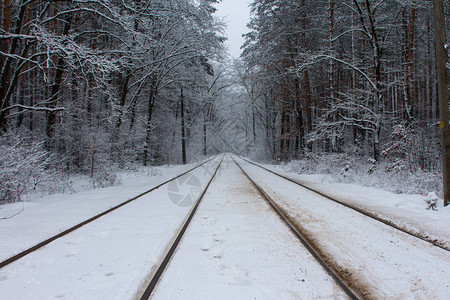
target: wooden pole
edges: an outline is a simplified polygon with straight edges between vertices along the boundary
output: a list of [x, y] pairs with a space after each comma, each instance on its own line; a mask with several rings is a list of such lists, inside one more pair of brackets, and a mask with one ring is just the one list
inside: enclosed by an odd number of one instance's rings
[[435, 29], [435, 37], [436, 51], [437, 69], [438, 91], [439, 99], [440, 121], [441, 134], [442, 154], [443, 187], [444, 191], [444, 206], [449, 205], [449, 191], [448, 191], [450, 176], [450, 139], [449, 116], [449, 103], [450, 99], [449, 84], [449, 70], [447, 69], [448, 57], [448, 47], [446, 39], [446, 32], [444, 12], [443, 0], [433, 0], [433, 5]]

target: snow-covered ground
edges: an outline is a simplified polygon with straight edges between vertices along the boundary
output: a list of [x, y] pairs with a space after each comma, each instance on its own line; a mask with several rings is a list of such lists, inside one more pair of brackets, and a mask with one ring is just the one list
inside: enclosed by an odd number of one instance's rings
[[[322, 254], [328, 258], [328, 264], [333, 266], [361, 293], [365, 296], [376, 299], [404, 299], [408, 298], [423, 299], [447, 299], [450, 294], [450, 284], [447, 279], [450, 274], [450, 252], [408, 235], [379, 222], [366, 217], [352, 210], [327, 199], [246, 162], [239, 160], [245, 170], [278, 204], [290, 217], [296, 221]], [[367, 193], [353, 194], [357, 199]], [[375, 193], [371, 198], [377, 198]]]
[[363, 186], [355, 184], [339, 183], [329, 183], [324, 178], [328, 175], [318, 174], [312, 175], [294, 174], [288, 172], [281, 166], [262, 164], [264, 167], [291, 178], [315, 190], [318, 190], [340, 201], [357, 207], [374, 214], [414, 233], [418, 233], [422, 236], [435, 240], [450, 249], [450, 206], [444, 208], [442, 199], [438, 200], [437, 210], [427, 210], [428, 206], [426, 202], [427, 196], [414, 194], [398, 194], [376, 188]]
[[235, 164], [222, 164], [222, 171], [211, 186], [181, 244], [157, 287], [152, 299], [345, 299], [346, 297], [331, 277], [327, 274], [259, 195]]
[[[153, 295], [157, 299], [278, 299], [345, 298], [340, 289], [264, 202], [230, 159], [226, 158], [175, 254]], [[0, 270], [0, 299], [133, 299], [142, 289], [181, 224], [190, 210], [185, 195], [198, 196], [210, 178], [219, 158], [181, 179], [178, 184], [190, 183], [187, 190], [178, 190], [178, 186], [167, 185], [95, 221]], [[449, 299], [450, 253], [393, 229], [320, 197], [259, 168], [238, 160], [254, 179], [307, 231], [308, 235], [330, 259], [329, 263], [339, 270], [363, 294], [376, 298]], [[143, 192], [193, 167], [189, 165], [160, 168], [161, 176], [148, 177], [144, 174], [122, 175], [122, 186], [88, 191], [67, 195], [54, 195], [19, 204], [0, 206], [0, 219], [21, 212], [13, 217], [0, 220], [0, 261], [92, 216]], [[450, 209], [441, 207], [436, 211], [427, 211], [423, 196], [394, 194], [375, 189], [345, 184], [323, 184], [319, 177], [287, 174], [292, 177], [339, 197], [343, 200], [396, 220], [406, 227], [429, 233], [444, 242], [449, 242]], [[266, 166], [279, 172], [284, 170], [273, 166]]]
[[[153, 167], [153, 176], [148, 176], [149, 172], [125, 173], [120, 174], [122, 183], [120, 186], [91, 190], [70, 194], [56, 194], [44, 197], [35, 196], [26, 202], [0, 205], [0, 261], [2, 261], [11, 256], [32, 246], [45, 239], [54, 235], [87, 219], [146, 191], [198, 165], [197, 163], [180, 166], [158, 167], [156, 173]], [[201, 167], [205, 174], [211, 171], [213, 161]]]
[[[189, 211], [190, 206], [181, 206], [174, 203], [176, 199], [170, 196], [171, 190], [164, 186], [113, 212], [59, 239], [14, 263], [0, 269], [0, 299], [132, 299], [138, 288], [149, 274]], [[124, 181], [124, 186], [104, 189], [70, 195], [68, 200], [63, 198], [67, 195], [53, 196], [36, 203], [26, 203], [26, 209], [20, 214], [10, 219], [0, 221], [1, 257], [6, 258], [19, 250], [26, 248], [51, 235], [59, 232], [93, 215], [142, 192], [185, 171], [192, 166], [183, 166], [163, 170], [161, 178], [130, 178]], [[201, 167], [188, 174], [186, 180], [193, 176], [199, 182], [199, 188], [205, 187], [218, 160], [216, 159], [205, 167]], [[11, 211], [11, 207], [2, 207], [2, 212]]]

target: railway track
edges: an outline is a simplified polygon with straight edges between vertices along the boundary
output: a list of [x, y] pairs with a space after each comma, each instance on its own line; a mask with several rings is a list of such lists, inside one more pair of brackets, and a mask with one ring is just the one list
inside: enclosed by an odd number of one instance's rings
[[[230, 154], [232, 160], [252, 185], [256, 194], [266, 200], [272, 212], [276, 214], [281, 220], [300, 242], [303, 246], [314, 258], [317, 262], [341, 289], [344, 294], [350, 299], [362, 299], [365, 298], [353, 289], [349, 287], [333, 269], [329, 267], [315, 248], [301, 232], [297, 227], [283, 212], [264, 190], [254, 181], [249, 176], [235, 160]], [[145, 284], [145, 291], [138, 297], [135, 299], [145, 300], [152, 299], [154, 293], [157, 289], [159, 283], [165, 273], [165, 271], [170, 269], [169, 265], [181, 241], [186, 230], [197, 211], [198, 206], [199, 206], [211, 183], [214, 179], [219, 169], [223, 159], [223, 157], [220, 163], [198, 201], [192, 209], [179, 231], [173, 243], [168, 247], [163, 259], [157, 269], [148, 280], [150, 282]]]
[[300, 182], [296, 180], [273, 171], [258, 164], [248, 160], [242, 157], [238, 157], [248, 163], [253, 165], [273, 174], [297, 185], [332, 201], [340, 205], [350, 209], [372, 219], [382, 223], [390, 227], [416, 238], [426, 242], [432, 245], [442, 249], [450, 252], [450, 248], [443, 243], [437, 240], [431, 238], [425, 235], [421, 235], [420, 233], [414, 232], [399, 226], [392, 221], [388, 219], [371, 212], [365, 210], [361, 208], [344, 202], [337, 199], [318, 190], [305, 185]]
[[245, 176], [249, 180], [253, 186], [258, 192], [261, 197], [267, 202], [272, 209], [286, 225], [308, 251], [316, 260], [322, 267], [334, 280], [342, 289], [347, 296], [351, 299], [361, 299], [363, 298], [358, 292], [351, 288], [339, 274], [336, 270], [334, 270], [329, 266], [316, 246], [311, 243], [307, 237], [298, 226], [295, 225], [295, 224], [268, 194], [256, 183], [233, 157], [232, 158], [234, 162]]
[[60, 233], [53, 236], [33, 246], [14, 255], [7, 259], [0, 262], [0, 269], [14, 262], [19, 260], [24, 257], [49, 244], [56, 240], [57, 240], [96, 220], [117, 210], [152, 192], [169, 183], [187, 174], [211, 161], [218, 157], [213, 157], [190, 169], [150, 189], [134, 197], [119, 204], [96, 215], [65, 230]]
[[145, 288], [142, 294], [139, 298], [141, 300], [145, 300], [149, 299], [152, 293], [156, 287], [160, 279], [163, 274], [176, 250], [180, 243], [198, 208], [211, 183], [214, 179], [220, 167], [223, 160], [223, 156], [208, 183], [194, 205], [178, 231], [174, 240], [170, 246], [167, 249], [165, 253], [161, 262], [154, 273], [149, 278], [148, 283], [144, 285]]
[[[250, 187], [250, 182], [253, 187], [251, 193], [258, 194], [270, 206], [270, 211], [265, 208], [270, 217], [273, 211], [277, 215], [297, 239], [293, 237], [291, 235], [290, 239], [296, 245], [298, 240], [309, 253], [314, 257], [315, 261], [311, 260], [314, 267], [318, 263], [334, 281], [335, 290], [344, 293], [348, 298], [353, 299], [377, 298], [375, 294], [371, 294], [375, 286], [364, 286], [365, 282], [365, 273], [357, 273], [353, 275], [349, 272], [354, 271], [353, 266], [350, 266], [350, 270], [344, 267], [342, 263], [342, 258], [337, 258], [327, 250], [327, 243], [321, 243], [328, 240], [335, 241], [327, 238], [321, 240], [322, 234], [313, 231], [295, 216], [291, 214], [282, 201], [278, 196], [283, 194], [273, 193], [272, 188], [277, 186], [277, 181], [272, 179], [268, 181], [267, 176], [275, 179], [275, 177], [264, 172], [260, 172], [234, 157], [229, 155], [241, 172], [248, 179], [249, 183], [241, 184], [243, 177], [236, 183]], [[189, 241], [191, 240], [184, 237], [187, 230], [192, 222], [206, 193], [210, 189], [211, 193], [219, 191], [220, 184], [214, 185], [210, 188], [211, 184], [216, 177], [221, 166], [225, 157], [224, 155], [220, 160], [216, 160], [215, 163], [219, 162], [213, 173], [209, 173], [207, 185], [201, 192], [190, 210], [186, 215], [187, 210], [183, 213], [176, 223], [173, 229], [178, 228], [167, 235], [167, 241], [172, 238], [168, 245], [164, 242], [159, 251], [166, 249], [153, 257], [157, 258], [148, 266], [153, 266], [150, 272], [147, 266], [139, 278], [146, 278], [134, 295], [136, 299], [144, 300], [152, 298], [152, 296], [159, 297], [154, 294], [158, 286], [165, 291], [167, 287], [163, 288], [166, 278], [161, 280], [166, 270], [172, 270], [169, 265], [173, 258], [176, 260], [179, 256], [174, 256], [182, 240]], [[5, 261], [0, 264], [0, 268], [9, 264], [29, 254], [59, 238], [66, 235], [87, 224], [129, 203], [198, 168], [216, 158], [212, 158], [181, 174], [133, 198], [128, 200], [69, 229], [32, 247]], [[321, 197], [326, 197], [321, 202], [328, 203], [340, 211], [340, 205], [343, 206], [342, 211], [350, 211], [346, 208], [352, 209], [351, 214], [364, 221], [381, 227], [386, 227], [366, 218], [370, 218], [390, 226], [389, 231], [397, 231], [397, 228], [359, 211], [328, 196], [304, 186], [293, 179], [289, 178], [246, 160], [242, 159], [255, 166], [261, 168], [281, 178], [278, 183], [282, 186], [292, 186], [293, 191], [300, 191], [302, 187], [317, 194]], [[239, 174], [239, 170], [233, 165], [233, 173], [228, 173], [228, 176], [223, 176], [219, 178], [233, 178], [234, 174]], [[401, 235], [407, 237], [402, 233], [408, 233], [407, 239], [410, 240], [411, 235], [416, 239], [416, 235], [401, 230], [395, 235]], [[431, 242], [420, 238], [428, 243], [425, 248], [438, 252], [442, 250], [430, 246]], [[239, 191], [239, 185], [234, 184], [229, 186]], [[365, 262], [367, 256], [364, 251], [361, 257], [363, 257]], [[370, 284], [381, 282], [381, 281], [369, 281]], [[289, 194], [285, 194], [285, 199], [290, 199]], [[339, 205], [329, 202], [327, 199], [331, 200]], [[188, 268], [184, 268], [183, 271], [189, 272]], [[177, 270], [176, 266], [179, 266], [179, 260], [174, 269]], [[360, 280], [352, 280], [359, 276]], [[133, 291], [136, 284], [132, 283]], [[443, 252], [446, 258], [448, 252]], [[243, 199], [245, 200], [245, 194], [242, 194]], [[346, 255], [353, 256], [351, 252]], [[296, 188], [292, 183], [300, 187]], [[211, 202], [208, 200], [204, 205]], [[346, 235], [343, 240], [347, 241]], [[232, 197], [227, 194], [228, 199]], [[255, 195], [251, 197], [258, 199]], [[350, 235], [348, 241], [352, 240]], [[239, 199], [242, 196], [235, 196]], [[221, 168], [225, 171], [225, 166]], [[268, 207], [264, 203], [263, 207]], [[198, 213], [201, 215], [203, 210]], [[293, 262], [296, 266], [297, 261]], [[191, 228], [195, 228], [194, 224]], [[442, 248], [447, 251], [449, 249]], [[289, 181], [290, 183], [284, 181], [285, 180]], [[276, 217], [274, 217], [277, 224]]]
[[[420, 263], [414, 268], [409, 268], [414, 264], [425, 261], [435, 266], [436, 274], [445, 275], [449, 261], [448, 249], [414, 234], [392, 225], [362, 211], [355, 209], [320, 192], [304, 186], [291, 179], [246, 160], [233, 159], [242, 170], [260, 193], [289, 227], [301, 235], [310, 249], [315, 252], [314, 256], [326, 270], [333, 272], [332, 276], [341, 287], [345, 286], [354, 295], [348, 294], [349, 298], [376, 299], [396, 295], [401, 298], [409, 294], [397, 294], [397, 288], [417, 292], [414, 287], [418, 284], [415, 280], [424, 281]], [[440, 298], [434, 290], [429, 292], [423, 286], [425, 298]], [[386, 271], [397, 280], [387, 284], [384, 280]], [[410, 261], [404, 258], [416, 257]], [[368, 278], [365, 274], [373, 274]], [[279, 176], [278, 181], [273, 175]], [[254, 167], [241, 162], [247, 162]], [[360, 228], [354, 224], [361, 224]], [[263, 169], [262, 173], [257, 169]], [[429, 282], [429, 286], [435, 283]], [[384, 285], [390, 286], [384, 289]], [[435, 279], [440, 280], [438, 275]]]

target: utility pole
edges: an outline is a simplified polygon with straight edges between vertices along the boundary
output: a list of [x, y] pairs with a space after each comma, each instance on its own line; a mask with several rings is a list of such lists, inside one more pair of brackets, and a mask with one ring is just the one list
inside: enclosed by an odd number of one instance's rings
[[182, 137], [182, 163], [185, 164], [187, 163], [186, 154], [186, 133], [185, 126], [184, 107], [184, 98], [183, 89], [181, 89], [181, 127], [182, 133], [181, 131]]
[[439, 99], [440, 121], [441, 134], [442, 154], [443, 187], [444, 191], [444, 206], [449, 205], [450, 201], [448, 187], [449, 189], [450, 171], [450, 139], [449, 116], [449, 103], [450, 99], [449, 82], [449, 71], [446, 66], [448, 62], [448, 45], [446, 39], [446, 31], [443, 0], [433, 0], [434, 21], [435, 27], [435, 38], [436, 52], [437, 68], [438, 90]]

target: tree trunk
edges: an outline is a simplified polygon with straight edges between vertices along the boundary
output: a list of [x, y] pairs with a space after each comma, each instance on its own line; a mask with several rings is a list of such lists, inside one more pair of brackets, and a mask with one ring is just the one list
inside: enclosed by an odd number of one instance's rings
[[181, 138], [182, 150], [182, 163], [185, 164], [187, 163], [186, 158], [186, 130], [185, 125], [184, 106], [184, 98], [183, 89], [181, 89], [181, 100], [180, 98], [181, 104], [181, 132], [182, 140]]
[[252, 127], [253, 141], [253, 145], [257, 144], [256, 143], [256, 116], [255, 109], [253, 101], [253, 92], [252, 94]]
[[283, 106], [281, 116], [281, 120], [280, 145], [280, 157], [284, 158], [284, 155], [286, 151], [285, 146], [285, 142], [286, 124], [286, 112], [284, 107]]
[[[51, 94], [46, 106], [51, 109], [56, 107], [57, 102], [59, 93], [61, 88], [64, 71], [65, 64], [64, 60], [61, 56], [57, 61], [56, 66], [56, 70], [53, 82], [51, 89]], [[53, 142], [55, 132], [56, 118], [56, 112], [52, 111], [48, 111], [46, 121], [46, 136], [47, 140], [46, 145], [46, 149], [50, 150], [54, 147]], [[73, 17], [69, 16], [64, 26], [63, 33], [64, 36], [67, 35], [71, 27], [71, 18]]]
[[152, 80], [148, 103], [148, 112], [147, 119], [146, 134], [144, 146], [143, 157], [143, 166], [147, 166], [148, 160], [148, 156], [150, 144], [151, 136], [151, 124], [153, 109], [157, 93], [157, 79], [155, 75], [153, 75]]
[[[7, 88], [10, 84], [10, 73], [12, 58], [7, 56], [4, 60], [0, 61], [2, 64], [0, 75], [0, 130], [6, 130], [7, 116], [7, 112], [3, 110], [9, 106], [9, 102], [6, 98]], [[26, 8], [22, 0], [13, 30], [13, 34], [19, 34], [21, 30], [24, 16]], [[5, 16], [4, 28], [6, 32], [10, 32], [10, 23], [11, 17], [10, 10], [11, 0], [5, 0], [4, 16]], [[9, 45], [9, 50], [5, 51], [9, 54], [14, 54], [17, 48], [18, 38], [12, 38], [8, 46], [8, 42], [2, 42], [2, 48], [8, 48]]]
[[413, 80], [414, 76], [414, 61], [413, 63], [414, 49], [415, 29], [416, 11], [415, 4], [412, 4], [407, 37], [407, 46], [406, 61], [407, 71], [406, 94], [406, 98], [407, 98], [406, 102], [407, 122], [411, 122], [414, 116], [415, 104], [416, 104], [414, 84]]
[[[333, 40], [334, 36], [334, 0], [329, 0], [328, 14], [329, 30], [329, 48], [330, 56], [334, 57], [334, 44]], [[329, 70], [330, 94], [331, 102], [334, 97], [335, 97], [334, 92], [334, 60], [330, 59], [329, 64]]]
[[[328, 0], [328, 11], [329, 33], [329, 48], [330, 56], [333, 57], [335, 56], [334, 45], [334, 0]], [[330, 102], [333, 103], [335, 98], [335, 64], [334, 60], [330, 59], [329, 64], [329, 84], [330, 82], [329, 90], [330, 88], [329, 94]], [[331, 152], [337, 152], [337, 136], [336, 129], [334, 128], [330, 130], [334, 131], [330, 140], [330, 144]], [[337, 119], [337, 113], [333, 115], [333, 119]]]
[[[2, 18], [3, 22], [1, 25], [6, 33], [10, 32], [11, 11], [10, 4], [11, 6], [11, 0], [4, 0], [4, 4], [0, 7], [1, 11], [0, 10], [0, 15]], [[0, 40], [0, 51], [5, 52], [7, 51], [9, 45], [8, 40]], [[2, 66], [5, 58], [2, 56], [0, 56], [0, 66]]]
[[204, 119], [203, 128], [203, 155], [206, 156], [207, 156], [207, 130], [206, 119]]
[[115, 128], [116, 131], [114, 137], [117, 138], [121, 125], [123, 121], [124, 110], [126, 102], [126, 97], [128, 93], [128, 90], [129, 80], [131, 76], [131, 72], [127, 69], [123, 77], [122, 82], [121, 88], [120, 90], [119, 113]]
[[381, 128], [381, 116], [384, 109], [381, 89], [382, 91], [382, 78], [381, 67], [382, 49], [379, 40], [377, 30], [375, 26], [375, 22], [370, 0], [366, 0], [364, 7], [366, 11], [368, 25], [366, 25], [366, 21], [358, 1], [354, 0], [355, 5], [360, 15], [360, 20], [363, 27], [368, 29], [370, 33], [372, 53], [373, 71], [375, 88], [373, 97], [370, 99], [369, 107], [373, 113], [373, 118], [371, 127], [372, 135], [373, 156], [376, 161], [380, 161], [380, 149], [379, 140]]
[[[306, 123], [306, 130], [307, 134], [312, 133], [312, 125], [311, 102], [311, 91], [309, 73], [306, 69], [303, 73], [303, 78], [305, 106], [304, 105], [305, 118], [304, 122]], [[301, 33], [302, 41], [302, 45], [304, 49], [307, 49], [306, 30], [307, 30], [305, 4], [306, 6], [306, 1], [302, 0], [302, 9], [303, 7], [302, 16], [302, 35]], [[307, 143], [307, 147], [311, 152], [312, 148], [312, 142]]]
[[448, 104], [450, 101], [450, 95], [449, 91], [450, 85], [449, 79], [450, 79], [449, 71], [446, 67], [448, 60], [448, 53], [446, 37], [446, 31], [443, 0], [434, 0], [433, 4], [434, 10], [436, 52], [438, 85], [440, 117], [441, 136], [442, 158], [443, 181], [444, 193], [444, 205], [447, 206], [450, 202], [449, 185], [450, 187], [450, 137], [449, 114]]

